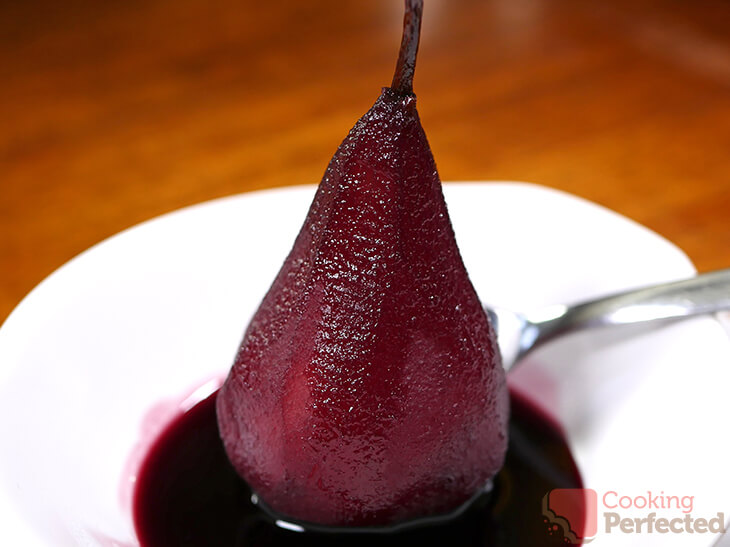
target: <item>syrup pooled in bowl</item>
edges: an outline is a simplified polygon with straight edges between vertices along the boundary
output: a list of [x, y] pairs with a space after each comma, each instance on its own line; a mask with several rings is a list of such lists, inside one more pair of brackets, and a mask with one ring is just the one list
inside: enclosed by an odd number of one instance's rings
[[[542, 513], [543, 498], [554, 488], [582, 488], [582, 480], [565, 438], [552, 421], [523, 397], [512, 394], [509, 448], [504, 466], [495, 478], [493, 490], [477, 499], [461, 514], [448, 521], [387, 533], [323, 533], [289, 525], [285, 517], [278, 519], [254, 504], [250, 487], [239, 477], [229, 462], [221, 441], [215, 415], [215, 393], [195, 406], [171, 423], [153, 445], [139, 471], [134, 498], [134, 521], [141, 547], [302, 547], [351, 545], [362, 546], [377, 544], [382, 547], [416, 544], [426, 546], [457, 545], [467, 547], [548, 546], [571, 545], [561, 528], [548, 523]], [[571, 522], [573, 530], [582, 531], [585, 522]]]

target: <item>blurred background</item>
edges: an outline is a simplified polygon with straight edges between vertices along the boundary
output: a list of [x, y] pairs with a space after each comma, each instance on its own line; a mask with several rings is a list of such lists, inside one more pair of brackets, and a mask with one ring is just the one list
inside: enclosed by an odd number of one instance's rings
[[[400, 40], [403, 0], [278, 0], [272, 3], [249, 0], [46, 1], [0, 2], [0, 322], [43, 277], [84, 249], [133, 224], [195, 202], [257, 189], [318, 182], [336, 146], [391, 79]], [[615, 0], [611, 2], [561, 0], [427, 0], [415, 87], [421, 115], [443, 180], [525, 180], [568, 191], [601, 204], [645, 224], [683, 248], [701, 271], [730, 266], [730, 6], [726, 0]]]

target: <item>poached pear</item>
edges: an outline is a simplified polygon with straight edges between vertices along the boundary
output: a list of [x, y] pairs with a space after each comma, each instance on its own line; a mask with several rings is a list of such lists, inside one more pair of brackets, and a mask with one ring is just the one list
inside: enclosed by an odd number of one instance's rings
[[455, 510], [485, 486], [502, 465], [507, 447], [508, 393], [493, 330], [468, 277], [455, 240], [432, 153], [419, 119], [412, 82], [420, 25], [421, 1], [407, 0], [403, 43], [392, 86], [384, 89], [371, 109], [359, 120], [337, 150], [324, 175], [294, 246], [246, 331], [233, 366], [217, 398], [217, 416], [222, 439], [232, 465], [271, 510], [297, 520], [330, 526], [382, 526]]

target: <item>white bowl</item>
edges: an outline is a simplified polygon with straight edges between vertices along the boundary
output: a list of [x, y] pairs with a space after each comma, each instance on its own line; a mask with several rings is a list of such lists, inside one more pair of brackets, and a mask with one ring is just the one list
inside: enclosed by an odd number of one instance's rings
[[[137, 546], [130, 509], [135, 472], [146, 448], [170, 418], [214, 390], [229, 368], [244, 328], [288, 252], [311, 201], [313, 186], [251, 193], [201, 204], [151, 220], [100, 243], [57, 270], [24, 299], [0, 330], [0, 544], [26, 547], [80, 545]], [[721, 325], [713, 318], [700, 318], [639, 332], [579, 334], [539, 351], [510, 375], [513, 388], [529, 393], [563, 424], [588, 488], [634, 495], [660, 489], [668, 495], [693, 495], [695, 515], [730, 514], [730, 486], [723, 432], [730, 372], [730, 344]], [[658, 235], [608, 210], [560, 192], [524, 183], [447, 184], [446, 195], [462, 254], [482, 300], [519, 309], [586, 298], [626, 288], [690, 276], [695, 270], [683, 253]], [[716, 537], [710, 534], [601, 534], [595, 544], [711, 545]]]

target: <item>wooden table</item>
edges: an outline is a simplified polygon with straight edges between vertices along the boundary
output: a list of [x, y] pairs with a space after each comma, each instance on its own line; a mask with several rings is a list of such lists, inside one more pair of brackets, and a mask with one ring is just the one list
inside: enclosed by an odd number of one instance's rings
[[[260, 0], [150, 0], [143, 2], [3, 2], [0, 13], [0, 322], [35, 284], [74, 255], [102, 239], [143, 220], [200, 201], [254, 189], [317, 182], [337, 144], [391, 78], [400, 36], [402, 1]], [[730, 265], [730, 4], [722, 0], [621, 0], [598, 2], [571, 0], [426, 0], [424, 30], [415, 85], [422, 117], [444, 180], [528, 180], [565, 190], [605, 205], [646, 225], [683, 247], [701, 271]]]

